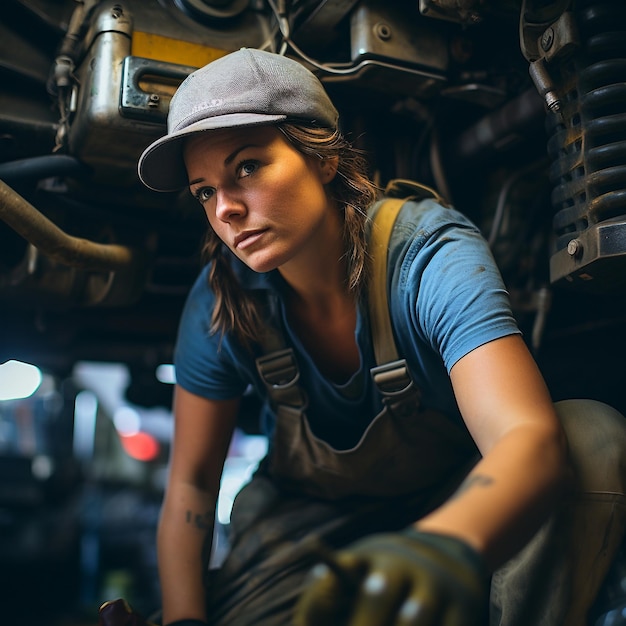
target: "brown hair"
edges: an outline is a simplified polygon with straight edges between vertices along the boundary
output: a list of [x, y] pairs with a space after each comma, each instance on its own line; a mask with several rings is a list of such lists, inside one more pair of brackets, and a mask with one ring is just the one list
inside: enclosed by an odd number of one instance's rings
[[[340, 205], [344, 220], [343, 236], [348, 268], [347, 285], [350, 290], [357, 298], [367, 280], [368, 257], [365, 233], [367, 220], [367, 209], [377, 196], [377, 188], [367, 175], [367, 162], [362, 152], [353, 147], [350, 143], [338, 130], [311, 127], [289, 123], [284, 123], [276, 126], [291, 144], [303, 154], [323, 159], [338, 156], [337, 174], [329, 184], [330, 196]], [[211, 333], [233, 332], [244, 345], [248, 345], [260, 336], [263, 324], [257, 303], [240, 285], [230, 265], [231, 254], [213, 230], [209, 228], [203, 250], [204, 259], [212, 264], [208, 276], [209, 284], [215, 295], [215, 304], [211, 320]]]

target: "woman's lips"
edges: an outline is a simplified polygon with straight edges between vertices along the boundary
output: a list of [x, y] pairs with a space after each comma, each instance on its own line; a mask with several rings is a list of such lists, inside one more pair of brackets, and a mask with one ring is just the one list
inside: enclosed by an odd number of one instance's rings
[[248, 231], [238, 234], [234, 241], [234, 248], [237, 249], [242, 250], [254, 244], [266, 231], [264, 228], [259, 230]]

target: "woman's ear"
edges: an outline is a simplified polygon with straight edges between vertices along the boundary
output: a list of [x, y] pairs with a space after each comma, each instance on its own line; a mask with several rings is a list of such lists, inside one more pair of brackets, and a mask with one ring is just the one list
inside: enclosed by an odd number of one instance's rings
[[337, 172], [338, 166], [339, 156], [334, 156], [332, 157], [324, 158], [320, 163], [320, 170], [323, 184], [327, 184], [331, 182], [334, 178]]

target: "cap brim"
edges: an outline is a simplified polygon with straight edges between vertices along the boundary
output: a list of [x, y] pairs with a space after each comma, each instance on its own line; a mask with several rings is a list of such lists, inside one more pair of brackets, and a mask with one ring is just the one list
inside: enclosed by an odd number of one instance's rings
[[238, 113], [203, 119], [180, 130], [171, 133], [154, 142], [144, 150], [138, 162], [138, 175], [143, 184], [154, 191], [165, 192], [179, 191], [188, 185], [188, 178], [183, 157], [183, 147], [184, 141], [193, 135], [209, 131], [233, 128], [239, 128], [272, 124], [286, 120], [287, 115], [273, 115], [250, 113]]

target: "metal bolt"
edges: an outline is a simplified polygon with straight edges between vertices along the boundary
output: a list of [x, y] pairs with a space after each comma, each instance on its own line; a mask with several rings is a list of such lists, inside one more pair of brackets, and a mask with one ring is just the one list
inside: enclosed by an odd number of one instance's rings
[[576, 257], [581, 255], [583, 251], [583, 246], [581, 241], [577, 239], [573, 239], [568, 242], [567, 249], [568, 254], [573, 257]]
[[554, 91], [550, 91], [545, 94], [544, 98], [547, 106], [551, 112], [556, 113], [560, 112], [561, 106], [561, 101]]
[[383, 22], [379, 22], [374, 25], [374, 34], [380, 39], [384, 41], [389, 40], [392, 35], [392, 31], [391, 27], [387, 24]]
[[160, 100], [160, 96], [157, 94], [150, 94], [149, 97], [148, 102], [148, 106], [151, 107], [158, 107]]
[[543, 34], [540, 41], [541, 46], [543, 51], [547, 52], [552, 46], [554, 42], [554, 31], [552, 27], [549, 27]]

